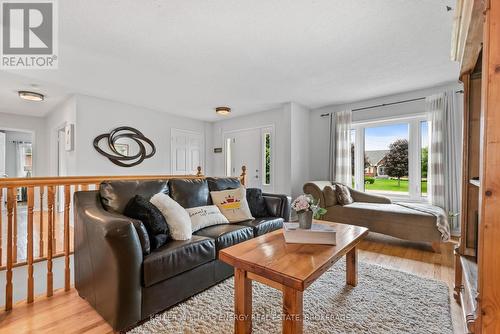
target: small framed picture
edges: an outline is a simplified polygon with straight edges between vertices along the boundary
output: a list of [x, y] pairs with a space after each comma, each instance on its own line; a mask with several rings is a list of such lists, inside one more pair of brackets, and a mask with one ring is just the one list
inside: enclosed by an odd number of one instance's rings
[[74, 124], [67, 124], [64, 129], [65, 135], [65, 150], [68, 151], [72, 151], [74, 148]]

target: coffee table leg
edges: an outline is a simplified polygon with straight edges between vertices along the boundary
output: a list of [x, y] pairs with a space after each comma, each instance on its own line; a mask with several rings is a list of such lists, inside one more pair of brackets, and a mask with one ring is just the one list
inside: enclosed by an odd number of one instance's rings
[[282, 333], [287, 334], [303, 334], [303, 292], [294, 289], [289, 287], [283, 286], [283, 314], [282, 329]]
[[252, 332], [252, 282], [247, 276], [247, 272], [241, 269], [235, 268], [234, 282], [235, 290], [235, 315], [234, 330], [236, 334], [246, 334]]
[[346, 282], [347, 284], [355, 287], [357, 285], [358, 277], [358, 268], [357, 249], [358, 248], [354, 247], [346, 254]]

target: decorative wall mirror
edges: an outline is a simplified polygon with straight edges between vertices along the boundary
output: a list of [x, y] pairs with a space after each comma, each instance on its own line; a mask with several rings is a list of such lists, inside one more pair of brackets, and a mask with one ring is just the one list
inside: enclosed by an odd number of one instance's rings
[[156, 150], [155, 146], [151, 140], [146, 137], [138, 130], [134, 128], [126, 126], [115, 128], [109, 133], [99, 135], [94, 139], [93, 144], [94, 148], [101, 154], [107, 158], [113, 163], [122, 167], [130, 167], [135, 166], [141, 163], [146, 159], [150, 158], [155, 154]]

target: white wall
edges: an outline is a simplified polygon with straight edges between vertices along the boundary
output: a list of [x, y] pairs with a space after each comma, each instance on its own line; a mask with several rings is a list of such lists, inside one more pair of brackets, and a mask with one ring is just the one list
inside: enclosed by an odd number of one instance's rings
[[[76, 96], [76, 120], [75, 129], [76, 175], [108, 175], [171, 174], [171, 150], [170, 141], [172, 128], [195, 131], [201, 133], [205, 138], [206, 122], [195, 120], [166, 113], [112, 101], [86, 96]], [[96, 136], [110, 131], [120, 126], [130, 126], [139, 130], [156, 145], [156, 154], [135, 167], [126, 168], [115, 165], [95, 150], [93, 146], [93, 141]]]
[[[76, 120], [76, 109], [77, 99], [73, 96], [59, 105], [46, 116], [45, 121], [46, 126], [49, 157], [49, 174], [53, 176], [58, 176], [58, 131], [63, 128], [68, 124], [75, 124], [75, 132], [77, 131]], [[76, 150], [72, 151], [65, 151], [62, 157], [65, 161], [64, 165], [66, 170], [61, 172], [61, 175], [76, 175]]]
[[[310, 150], [311, 153], [310, 158], [311, 163], [310, 168], [310, 176], [311, 180], [328, 180], [328, 174], [329, 127], [329, 117], [321, 117], [322, 114], [331, 113], [347, 109], [354, 109], [384, 104], [423, 97], [442, 92], [448, 89], [459, 90], [463, 88], [461, 83], [450, 83], [448, 84], [410, 92], [361, 101], [348, 104], [328, 106], [312, 110], [310, 121], [310, 131], [311, 135]], [[413, 114], [421, 114], [425, 112], [425, 100], [416, 101], [387, 106], [383, 106], [360, 111], [353, 111], [353, 122], [361, 122], [384, 118], [392, 118], [400, 116], [409, 116]], [[462, 95], [458, 94], [457, 99], [460, 106], [463, 101]]]
[[296, 103], [291, 103], [290, 140], [291, 144], [290, 149], [291, 163], [290, 161], [291, 171], [290, 179], [291, 181], [291, 193], [294, 198], [303, 193], [303, 184], [309, 180], [310, 171], [310, 165], [314, 164], [310, 160], [310, 143], [315, 140], [310, 138], [310, 110]]

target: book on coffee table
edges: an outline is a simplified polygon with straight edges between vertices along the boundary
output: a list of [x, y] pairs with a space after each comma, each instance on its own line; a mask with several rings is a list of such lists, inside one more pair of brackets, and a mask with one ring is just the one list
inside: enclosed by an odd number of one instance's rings
[[285, 240], [288, 243], [313, 244], [317, 244], [336, 245], [336, 230], [331, 226], [325, 224], [321, 224], [313, 223], [310, 229], [300, 229], [298, 223], [284, 223], [283, 227]]

